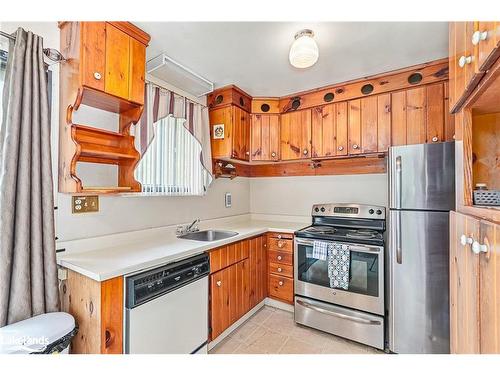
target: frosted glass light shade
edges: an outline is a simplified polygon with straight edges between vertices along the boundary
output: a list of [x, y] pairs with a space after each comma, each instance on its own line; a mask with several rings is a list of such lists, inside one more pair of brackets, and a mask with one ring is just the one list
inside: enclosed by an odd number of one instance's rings
[[295, 40], [292, 45], [290, 49], [289, 56], [289, 60], [292, 66], [299, 68], [306, 68], [310, 67], [316, 63], [318, 59], [319, 55], [319, 50], [317, 44], [313, 38], [314, 34], [311, 30], [302, 30], [295, 35]]

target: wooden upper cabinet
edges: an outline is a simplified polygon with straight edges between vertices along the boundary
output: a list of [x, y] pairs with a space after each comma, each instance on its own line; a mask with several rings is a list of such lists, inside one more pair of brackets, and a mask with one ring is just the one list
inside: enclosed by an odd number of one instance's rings
[[444, 105], [445, 103], [444, 86], [442, 82], [437, 84], [433, 84], [426, 87], [426, 117], [425, 121], [426, 125], [426, 142], [429, 143], [441, 142], [446, 140], [444, 133], [445, 129], [444, 125], [448, 110]]
[[391, 110], [392, 112], [391, 95], [389, 94], [383, 94], [377, 96], [377, 152], [387, 152], [389, 147], [391, 144]]
[[280, 126], [280, 116], [276, 114], [266, 115], [268, 114], [253, 114], [251, 117], [251, 160], [260, 161], [276, 161], [280, 159], [280, 140], [279, 136]]
[[146, 68], [146, 47], [140, 42], [133, 38], [129, 38], [130, 47], [129, 82], [129, 89], [128, 96], [131, 101], [142, 104], [144, 103], [145, 72]]
[[108, 111], [119, 113], [144, 105], [145, 61], [145, 53], [150, 36], [129, 22], [61, 22], [59, 26], [61, 30], [61, 49], [68, 58], [61, 66], [61, 95], [80, 96], [74, 99], [76, 107], [81, 103]]
[[406, 138], [407, 144], [416, 144], [425, 143], [426, 139], [425, 121], [426, 105], [426, 87], [419, 87], [412, 89], [406, 91], [406, 114], [407, 118], [406, 125], [406, 131], [407, 135]]
[[484, 71], [489, 68], [498, 56], [499, 55], [500, 39], [500, 22], [492, 22], [478, 21], [475, 33], [472, 37], [472, 43], [478, 45], [477, 56], [477, 63], [480, 70]]
[[344, 156], [348, 154], [348, 107], [347, 102], [341, 102], [335, 104], [335, 112], [336, 116], [335, 120], [336, 124], [336, 156]]
[[378, 113], [378, 105], [377, 96], [369, 96], [371, 97], [361, 98], [361, 105], [360, 109], [361, 113], [361, 153], [370, 153], [377, 152], [377, 135]]
[[[232, 106], [226, 106], [225, 107], [217, 108], [210, 111], [209, 112], [210, 132], [211, 138], [211, 146], [212, 156], [214, 159], [221, 158], [230, 158], [232, 153]], [[223, 135], [214, 135], [215, 129], [223, 129]]]
[[348, 153], [351, 154], [361, 154], [361, 99], [357, 99], [348, 102], [348, 119], [349, 123], [348, 128], [348, 146], [349, 144]]
[[450, 70], [449, 74], [450, 82], [450, 109], [454, 112], [458, 112], [470, 94], [475, 88], [485, 73], [500, 56], [500, 22], [488, 22], [468, 21], [466, 22], [456, 22], [450, 23], [449, 30], [449, 60]]
[[348, 149], [348, 122], [347, 101], [334, 104], [330, 104], [312, 109], [312, 158], [325, 158], [337, 156], [347, 155]]
[[237, 106], [232, 106], [232, 130], [233, 134], [232, 143], [232, 153], [231, 158], [238, 159], [248, 161], [250, 160], [250, 114]]
[[81, 22], [81, 63], [80, 67], [81, 83], [84, 86], [100, 91], [104, 91], [105, 73], [106, 23], [104, 22]]
[[130, 37], [115, 27], [108, 23], [106, 26], [105, 71], [105, 92], [123, 98], [129, 99], [129, 86], [130, 52]]
[[285, 113], [281, 115], [280, 135], [281, 143], [281, 160], [287, 160], [311, 158], [311, 138], [312, 134], [311, 123], [311, 109], [303, 110]]

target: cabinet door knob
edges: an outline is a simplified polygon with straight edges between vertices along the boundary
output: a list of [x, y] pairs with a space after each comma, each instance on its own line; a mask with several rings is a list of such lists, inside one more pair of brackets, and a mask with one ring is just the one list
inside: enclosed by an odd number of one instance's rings
[[277, 256], [277, 259], [281, 261], [282, 260], [282, 256]]
[[352, 148], [354, 149], [358, 149], [360, 147], [356, 144], [353, 144]]
[[488, 32], [486, 31], [481, 31], [477, 30], [479, 31], [475, 31], [472, 36], [472, 43], [473, 45], [477, 45], [482, 41], [486, 40], [488, 36]]
[[471, 248], [474, 254], [480, 254], [481, 252], [486, 253], [488, 252], [489, 248], [486, 244], [481, 244], [477, 241], [474, 241], [472, 244]]
[[219, 288], [222, 284], [222, 282], [221, 281], [217, 281], [216, 284]]
[[306, 149], [304, 149], [303, 152], [304, 155], [307, 155], [308, 154], [308, 150]]
[[462, 234], [460, 238], [460, 242], [462, 246], [464, 246], [468, 244], [472, 244], [473, 243], [473, 239], [472, 237], [468, 237], [464, 234]]
[[280, 249], [281, 248], [285, 245], [284, 244], [282, 241], [278, 241], [277, 245]]
[[271, 155], [273, 158], [276, 157], [276, 152], [272, 152]]
[[343, 146], [339, 146], [338, 149], [340, 151], [341, 151], [345, 148]]
[[472, 56], [461, 56], [459, 60], [459, 66], [462, 68], [466, 65], [471, 63], [472, 61]]
[[279, 283], [279, 286], [283, 286], [283, 281], [279, 281], [278, 285]]
[[282, 237], [282, 235], [280, 234], [276, 237], [279, 239], [283, 238]]
[[437, 142], [438, 141], [438, 137], [434, 136], [432, 139], [432, 142]]
[[94, 77], [96, 80], [100, 80], [101, 78], [101, 74], [98, 72], [94, 72]]
[[251, 154], [249, 153], [251, 152], [247, 151], [245, 153], [247, 156]]
[[282, 272], [282, 268], [280, 267], [278, 267], [277, 271], [281, 273]]

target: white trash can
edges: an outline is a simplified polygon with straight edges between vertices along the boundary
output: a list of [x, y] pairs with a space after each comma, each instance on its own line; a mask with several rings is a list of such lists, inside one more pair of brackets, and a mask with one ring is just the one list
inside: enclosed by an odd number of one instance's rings
[[63, 312], [57, 312], [43, 314], [15, 323], [0, 328], [0, 354], [53, 354], [57, 353], [68, 354], [71, 340], [76, 334], [75, 321], [71, 315]]

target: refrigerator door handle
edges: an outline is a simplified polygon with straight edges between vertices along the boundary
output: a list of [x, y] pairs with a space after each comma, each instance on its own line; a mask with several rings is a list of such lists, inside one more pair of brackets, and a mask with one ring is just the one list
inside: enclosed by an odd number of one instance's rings
[[395, 208], [400, 209], [402, 205], [402, 158], [400, 155], [396, 157], [395, 164], [396, 177], [395, 184], [396, 206]]
[[396, 256], [396, 261], [398, 264], [402, 264], [402, 250], [401, 229], [401, 213], [400, 211], [396, 211], [396, 226], [395, 230]]

